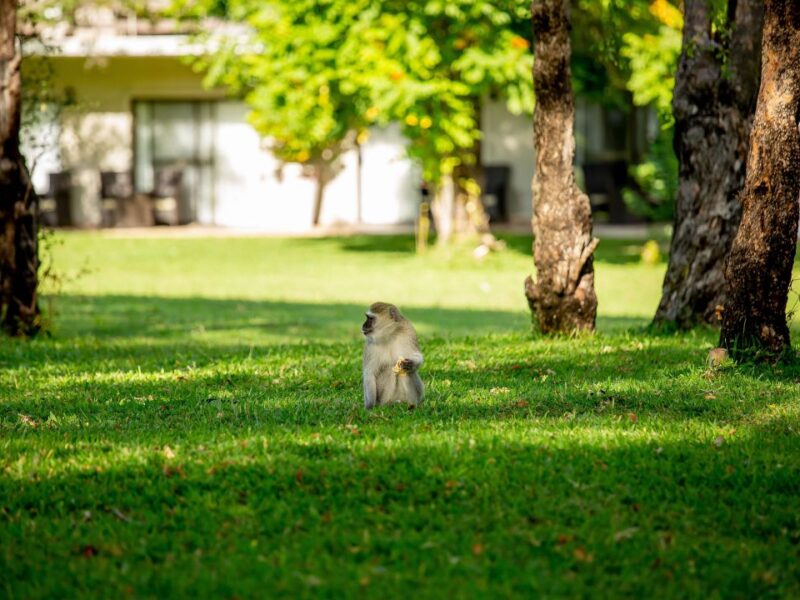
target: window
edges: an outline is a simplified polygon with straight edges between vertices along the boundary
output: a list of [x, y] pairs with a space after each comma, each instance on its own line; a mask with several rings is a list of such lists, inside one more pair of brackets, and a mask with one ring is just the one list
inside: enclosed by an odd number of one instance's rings
[[154, 191], [156, 176], [161, 169], [179, 170], [182, 175], [181, 195], [177, 199], [179, 223], [198, 222], [213, 223], [215, 206], [214, 181], [214, 145], [216, 102], [210, 101], [135, 101], [134, 106], [134, 180], [136, 191], [140, 193], [150, 193]]

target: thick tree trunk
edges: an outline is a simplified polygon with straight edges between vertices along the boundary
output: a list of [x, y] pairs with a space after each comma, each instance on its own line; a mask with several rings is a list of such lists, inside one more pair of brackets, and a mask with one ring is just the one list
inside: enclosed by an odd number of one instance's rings
[[746, 181], [742, 195], [742, 220], [727, 260], [725, 273], [729, 288], [728, 300], [725, 306], [720, 344], [737, 358], [756, 348], [775, 356], [790, 347], [790, 340], [786, 317], [786, 308], [797, 241], [800, 189], [800, 129], [800, 1], [767, 0], [762, 48], [763, 68], [757, 107], [750, 140]]
[[534, 258], [537, 280], [528, 277], [525, 282], [525, 291], [534, 319], [543, 333], [570, 333], [577, 330], [594, 330], [597, 302], [594, 287], [593, 254], [598, 242], [592, 236], [592, 223], [589, 199], [575, 184], [573, 166], [575, 143], [573, 134], [574, 106], [570, 68], [571, 47], [569, 33], [568, 0], [533, 0], [532, 17], [535, 40], [535, 60], [533, 73], [536, 101], [534, 116], [534, 143], [536, 150], [536, 165], [533, 183], [533, 206]]
[[0, 319], [4, 330], [11, 335], [33, 335], [39, 329], [40, 321], [37, 293], [38, 271], [38, 244], [35, 209], [36, 200], [27, 169], [19, 148], [21, 105], [20, 55], [15, 41], [16, 19], [16, 0], [0, 0]]
[[674, 147], [679, 163], [679, 184], [668, 267], [663, 286], [662, 297], [654, 319], [655, 323], [672, 323], [685, 330], [703, 321], [718, 324], [718, 307], [725, 304], [724, 263], [741, 217], [739, 194], [744, 183], [746, 150], [758, 91], [763, 4], [761, 0], [729, 0], [730, 40], [723, 43], [712, 34], [710, 6], [708, 0], [686, 0], [682, 52], [679, 63], [673, 100], [675, 123]]

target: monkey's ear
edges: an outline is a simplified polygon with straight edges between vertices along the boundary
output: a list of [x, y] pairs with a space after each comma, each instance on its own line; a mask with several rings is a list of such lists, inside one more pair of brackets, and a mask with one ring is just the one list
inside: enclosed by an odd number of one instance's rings
[[399, 311], [396, 307], [392, 306], [393, 307], [390, 307], [389, 311], [391, 318], [395, 321], [399, 321], [400, 319], [400, 315]]

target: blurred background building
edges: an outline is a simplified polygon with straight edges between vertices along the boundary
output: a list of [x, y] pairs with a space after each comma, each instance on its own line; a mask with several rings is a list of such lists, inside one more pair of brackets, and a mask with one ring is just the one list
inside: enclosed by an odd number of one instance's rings
[[[202, 51], [191, 36], [170, 24], [120, 17], [98, 8], [80, 24], [53, 28], [45, 46], [35, 46], [24, 61], [23, 74], [32, 73], [46, 64], [51, 87], [68, 100], [61, 108], [42, 103], [25, 109], [39, 113], [26, 130], [28, 160], [32, 163], [34, 181], [52, 225], [87, 227], [160, 224], [171, 225], [194, 223], [282, 232], [299, 232], [310, 229], [315, 185], [297, 164], [281, 165], [248, 122], [245, 102], [203, 85], [203, 75], [192, 70], [186, 58]], [[417, 168], [405, 155], [404, 140], [397, 126], [372, 129], [359, 158], [355, 150], [344, 154], [338, 174], [326, 187], [321, 225], [391, 225], [411, 223], [417, 215], [422, 181]], [[593, 201], [597, 220], [618, 223], [632, 220], [621, 197], [628, 166], [646, 150], [648, 130], [658, 126], [655, 117], [645, 109], [632, 107], [628, 112], [593, 104], [578, 96], [576, 118], [577, 174]], [[502, 102], [486, 98], [482, 106], [481, 162], [485, 170], [484, 199], [495, 222], [528, 223], [531, 217], [530, 187], [534, 166], [532, 121], [529, 116], [511, 114]]]

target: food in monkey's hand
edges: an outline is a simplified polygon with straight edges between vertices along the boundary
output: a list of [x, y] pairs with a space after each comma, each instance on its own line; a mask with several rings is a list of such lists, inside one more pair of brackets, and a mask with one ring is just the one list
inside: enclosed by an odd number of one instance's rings
[[405, 359], [401, 356], [395, 364], [393, 368], [393, 372], [399, 375], [404, 376], [408, 374], [406, 370], [402, 367]]

